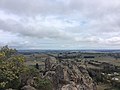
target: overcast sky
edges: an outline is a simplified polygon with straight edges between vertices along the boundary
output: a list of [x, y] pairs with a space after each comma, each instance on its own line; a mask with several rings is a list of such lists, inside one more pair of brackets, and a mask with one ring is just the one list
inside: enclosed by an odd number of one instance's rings
[[0, 0], [0, 46], [7, 45], [8, 45], [14, 48], [21, 49], [120, 49], [120, 0]]

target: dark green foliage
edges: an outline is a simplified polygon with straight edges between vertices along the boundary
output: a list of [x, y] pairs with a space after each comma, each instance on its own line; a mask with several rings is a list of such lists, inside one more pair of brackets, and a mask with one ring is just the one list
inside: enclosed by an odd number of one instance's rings
[[19, 86], [20, 85], [19, 76], [23, 69], [23, 67], [24, 57], [22, 56], [17, 55], [15, 56], [11, 56], [15, 53], [12, 52], [15, 50], [11, 49], [10, 49], [6, 46], [2, 48], [0, 52], [0, 89], [15, 88], [16, 90]]
[[39, 70], [33, 67], [27, 66], [24, 65], [24, 63], [25, 59], [23, 55], [15, 54], [18, 52], [14, 49], [9, 49], [8, 46], [4, 46], [6, 47], [1, 48], [0, 53], [0, 90], [10, 89], [9, 88], [20, 90], [18, 89], [20, 89], [24, 86], [28, 84], [27, 80], [28, 81], [29, 80], [33, 80], [34, 82], [33, 84], [29, 84], [32, 86], [40, 90], [52, 90], [52, 86], [51, 82], [47, 79], [42, 79], [40, 75]]
[[35, 83], [38, 85], [34, 86], [40, 90], [52, 90], [52, 85], [50, 81], [51, 80], [45, 79], [36, 78], [35, 81]]
[[10, 56], [14, 54], [18, 51], [15, 49], [9, 49], [7, 45], [3, 47], [2, 47], [0, 51], [0, 52], [4, 52], [4, 53], [7, 58], [12, 57]]

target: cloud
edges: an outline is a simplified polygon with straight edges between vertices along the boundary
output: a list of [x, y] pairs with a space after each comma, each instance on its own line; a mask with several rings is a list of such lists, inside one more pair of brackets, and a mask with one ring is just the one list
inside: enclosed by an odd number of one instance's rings
[[[66, 39], [70, 37], [68, 33], [61, 29], [65, 27], [66, 26], [62, 27], [62, 22], [56, 21], [58, 20], [54, 21], [55, 20], [51, 21], [46, 21], [48, 20], [43, 21], [29, 20], [26, 22], [22, 22], [18, 21], [20, 22], [13, 20], [10, 19], [5, 21], [1, 20], [0, 21], [0, 29], [4, 30], [5, 31], [14, 33], [19, 34], [25, 36], [33, 37], [42, 38], [51, 38], [55, 39], [53, 38], [60, 39]], [[55, 23], [59, 22], [58, 23], [58, 24]]]
[[[7, 44], [19, 46], [33, 47], [40, 48], [38, 47], [49, 48], [55, 48], [59, 47], [64, 48], [72, 48], [89, 47], [94, 48], [110, 47], [114, 46], [114, 48], [119, 48], [120, 23], [120, 11], [119, 13], [120, 5], [120, 1], [118, 0], [112, 1], [114, 0], [60, 0], [28, 0], [18, 0], [20, 1], [12, 0], [0, 0], [0, 35], [2, 31], [2, 35], [2, 42]], [[4, 38], [10, 35], [11, 37], [17, 38], [12, 40], [12, 38], [9, 41]], [[33, 46], [29, 45], [34, 42]], [[8, 34], [3, 34], [3, 33], [10, 33]], [[19, 38], [20, 40], [22, 42], [19, 42]]]

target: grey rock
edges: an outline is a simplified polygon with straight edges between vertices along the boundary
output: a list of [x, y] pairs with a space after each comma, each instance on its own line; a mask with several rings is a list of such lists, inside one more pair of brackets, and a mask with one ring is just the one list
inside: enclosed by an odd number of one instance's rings
[[54, 66], [55, 70], [54, 73], [53, 73], [49, 71], [49, 74], [47, 74], [48, 78], [49, 76], [51, 80], [54, 88], [54, 90], [96, 90], [96, 86], [95, 86], [91, 77], [90, 77], [88, 72], [86, 68], [85, 69], [85, 65], [81, 65], [81, 66], [79, 65], [75, 62], [68, 62], [64, 61], [66, 62], [62, 61], [64, 62], [60, 64], [56, 64], [58, 65]]
[[20, 89], [23, 90], [37, 90], [35, 88], [29, 85], [27, 85], [22, 88]]
[[49, 56], [45, 61], [45, 71], [49, 71], [51, 67], [50, 58]]

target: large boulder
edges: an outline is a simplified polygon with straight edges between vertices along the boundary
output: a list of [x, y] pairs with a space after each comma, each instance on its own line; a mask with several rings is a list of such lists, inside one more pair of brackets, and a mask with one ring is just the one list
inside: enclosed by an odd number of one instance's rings
[[50, 58], [51, 57], [46, 58], [45, 63], [45, 71], [49, 71], [51, 69], [51, 65]]
[[63, 86], [61, 89], [62, 90], [78, 90], [76, 84], [74, 82], [70, 82], [70, 84], [64, 85]]
[[54, 67], [55, 69], [54, 73], [53, 73], [49, 71], [49, 74], [45, 75], [51, 78], [50, 79], [52, 82], [54, 89], [55, 90], [96, 90], [96, 87], [94, 83], [93, 82], [92, 78], [90, 77], [88, 72], [84, 65], [80, 66], [75, 62], [66, 62], [66, 61], [60, 64], [58, 64]]
[[8, 90], [15, 90], [17, 89], [8, 88], [10, 89], [5, 89]]
[[35, 88], [29, 85], [27, 85], [22, 88], [20, 89], [23, 90], [37, 90]]

